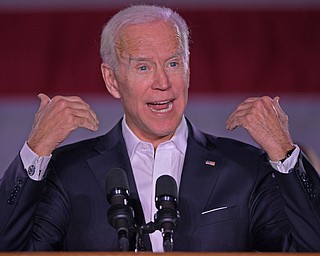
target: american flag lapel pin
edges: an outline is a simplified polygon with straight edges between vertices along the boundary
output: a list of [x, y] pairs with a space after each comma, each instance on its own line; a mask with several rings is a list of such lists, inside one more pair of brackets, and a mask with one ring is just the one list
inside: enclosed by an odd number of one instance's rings
[[215, 166], [216, 163], [217, 162], [208, 160], [204, 163], [207, 165]]

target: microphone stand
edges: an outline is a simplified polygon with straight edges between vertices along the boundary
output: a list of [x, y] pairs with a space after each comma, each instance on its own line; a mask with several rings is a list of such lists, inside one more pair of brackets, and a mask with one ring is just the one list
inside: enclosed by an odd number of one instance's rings
[[119, 204], [111, 206], [108, 212], [108, 220], [111, 225], [116, 229], [118, 236], [118, 241], [119, 247], [121, 251], [129, 251], [129, 233], [134, 225], [134, 220], [133, 218], [134, 214], [132, 208], [127, 205], [124, 205]]
[[154, 220], [155, 218], [155, 223], [156, 229], [161, 231], [163, 238], [163, 246], [164, 252], [169, 252], [173, 251], [173, 241], [174, 243], [173, 236], [173, 232], [176, 228], [180, 219], [180, 215], [178, 211], [174, 209], [162, 208], [155, 215]]
[[154, 218], [156, 222], [150, 222], [146, 224], [141, 227], [142, 233], [143, 234], [149, 234], [154, 232], [157, 230], [161, 231], [163, 239], [163, 246], [164, 252], [172, 252], [173, 250], [173, 242], [174, 244], [173, 236], [173, 232], [177, 226], [180, 219], [180, 216], [179, 211], [171, 209], [162, 208], [156, 213]]
[[136, 227], [136, 235], [135, 248], [135, 252], [141, 252], [146, 250], [144, 243], [142, 239], [142, 237], [144, 233], [142, 228], [137, 226]]

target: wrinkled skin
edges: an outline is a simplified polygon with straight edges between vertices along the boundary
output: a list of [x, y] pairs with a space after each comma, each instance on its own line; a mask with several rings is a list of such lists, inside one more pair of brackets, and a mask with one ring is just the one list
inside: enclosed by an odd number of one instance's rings
[[231, 114], [226, 123], [226, 129], [233, 130], [240, 126], [246, 129], [255, 142], [259, 144], [267, 153], [270, 159], [270, 160], [277, 161], [285, 158], [287, 152], [294, 147], [292, 140], [289, 133], [288, 117], [287, 116], [282, 109], [279, 103], [279, 97], [272, 98], [265, 96], [263, 97], [249, 98], [242, 102], [232, 114]]

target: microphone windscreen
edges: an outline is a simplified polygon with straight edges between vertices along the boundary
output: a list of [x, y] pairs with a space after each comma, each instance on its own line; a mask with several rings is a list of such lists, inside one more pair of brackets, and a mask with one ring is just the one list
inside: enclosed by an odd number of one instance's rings
[[125, 172], [123, 169], [115, 167], [116, 168], [111, 168], [108, 172], [106, 176], [106, 186], [107, 192], [109, 195], [111, 191], [116, 188], [119, 189], [119, 188], [127, 190], [129, 190], [129, 187], [127, 177]]
[[173, 198], [177, 198], [177, 186], [176, 182], [174, 178], [168, 175], [163, 175], [159, 177], [156, 182], [156, 197], [165, 196], [172, 196]]

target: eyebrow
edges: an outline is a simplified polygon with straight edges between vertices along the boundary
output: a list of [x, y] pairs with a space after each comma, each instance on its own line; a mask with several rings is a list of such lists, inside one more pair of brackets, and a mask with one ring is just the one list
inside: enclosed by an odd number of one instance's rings
[[137, 58], [133, 57], [129, 57], [129, 62], [134, 61], [147, 61], [151, 62], [151, 59], [150, 58], [140, 57], [135, 57]]
[[[144, 61], [153, 62], [153, 60], [149, 58], [145, 57], [134, 57], [130, 56], [129, 58], [129, 62], [134, 61]], [[168, 60], [183, 56], [182, 52], [179, 52], [166, 59], [167, 62]]]

